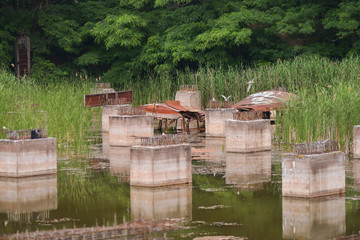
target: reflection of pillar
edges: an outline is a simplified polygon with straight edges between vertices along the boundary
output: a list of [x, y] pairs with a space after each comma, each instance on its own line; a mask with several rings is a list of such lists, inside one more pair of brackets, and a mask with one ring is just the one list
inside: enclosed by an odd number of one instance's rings
[[206, 136], [223, 137], [225, 137], [225, 121], [231, 119], [233, 119], [233, 113], [237, 111], [236, 109], [228, 108], [220, 108], [216, 109], [206, 109], [205, 112], [205, 124]]
[[206, 152], [204, 152], [208, 155], [207, 159], [205, 156], [205, 159], [216, 160], [225, 160], [225, 139], [223, 138], [216, 138], [209, 137], [205, 138], [205, 148]]
[[353, 162], [353, 172], [354, 184], [353, 189], [357, 191], [360, 191], [360, 159], [354, 159]]
[[109, 154], [110, 160], [110, 171], [111, 175], [114, 175], [119, 177], [127, 182], [128, 182], [130, 175], [130, 147], [110, 147], [110, 156]]
[[176, 185], [169, 187], [157, 187], [153, 188], [143, 187], [138, 187], [130, 186], [131, 212], [132, 221], [133, 220], [141, 218], [146, 219], [153, 219], [157, 220], [165, 218], [183, 218], [186, 220], [192, 220], [192, 184], [185, 184], [183, 185]]
[[102, 135], [102, 154], [104, 159], [109, 159], [110, 157], [110, 150], [111, 148], [109, 142], [109, 133], [103, 132]]
[[343, 234], [346, 230], [346, 222], [345, 201], [345, 197], [326, 198], [306, 199], [290, 198], [284, 197], [282, 201], [282, 211], [283, 233], [283, 239], [329, 239]]
[[15, 221], [28, 220], [32, 218], [32, 212], [40, 212], [39, 215], [45, 218], [48, 217], [48, 211], [57, 209], [57, 175], [48, 175], [31, 177], [17, 178], [0, 178], [0, 212], [7, 212], [10, 221]]
[[271, 151], [264, 151], [266, 152], [246, 153], [234, 153], [226, 152], [226, 184], [232, 184], [237, 185], [241, 188], [250, 189], [257, 188], [262, 188], [262, 183], [271, 181]]

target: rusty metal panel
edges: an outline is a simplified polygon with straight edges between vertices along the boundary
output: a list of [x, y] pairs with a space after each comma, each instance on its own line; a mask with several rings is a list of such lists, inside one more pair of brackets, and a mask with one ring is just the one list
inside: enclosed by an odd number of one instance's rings
[[89, 94], [84, 96], [84, 106], [87, 107], [97, 107], [107, 105], [131, 104], [132, 102], [132, 96], [133, 92], [134, 91], [131, 90], [127, 91], [122, 91], [109, 93]]
[[15, 50], [16, 52], [16, 72], [18, 77], [26, 76], [24, 75], [30, 76], [30, 70], [31, 66], [30, 49], [31, 51], [30, 44], [30, 39], [27, 35], [16, 36]]

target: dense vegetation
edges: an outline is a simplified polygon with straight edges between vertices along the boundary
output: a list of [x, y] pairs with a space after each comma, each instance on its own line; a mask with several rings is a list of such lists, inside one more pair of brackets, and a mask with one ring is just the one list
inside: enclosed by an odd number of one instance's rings
[[9, 69], [14, 61], [14, 37], [20, 32], [25, 32], [31, 39], [33, 68], [32, 73], [34, 77], [45, 80], [61, 78], [79, 72], [113, 82], [123, 86], [130, 77], [179, 70], [189, 69], [196, 70], [199, 66], [208, 67], [252, 65], [257, 66], [307, 53], [313, 53], [332, 58], [340, 58], [358, 53], [360, 48], [359, 36], [360, 16], [359, 2], [355, 0], [341, 1], [316, 1], [221, 0], [66, 0], [2, 0], [0, 6], [0, 64]]

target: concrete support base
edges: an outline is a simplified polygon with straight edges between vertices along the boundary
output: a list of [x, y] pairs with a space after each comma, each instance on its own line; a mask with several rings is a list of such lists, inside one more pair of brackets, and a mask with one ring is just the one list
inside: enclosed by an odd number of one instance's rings
[[286, 154], [283, 158], [282, 167], [282, 195], [289, 197], [303, 197], [308, 198], [339, 194], [342, 195], [345, 191], [345, 153], [338, 151], [334, 152], [308, 155]]
[[154, 136], [154, 128], [153, 130], [154, 123], [154, 119], [152, 116], [140, 115], [135, 115], [131, 116], [127, 115], [123, 115], [121, 116], [110, 116], [109, 119], [109, 140], [110, 146], [129, 146], [140, 143], [140, 137], [150, 137]]
[[340, 236], [346, 232], [346, 220], [345, 201], [345, 197], [306, 199], [297, 199], [284, 197], [282, 200], [282, 207], [283, 239], [333, 239]]
[[102, 132], [109, 132], [109, 116], [116, 115], [118, 115], [118, 110], [122, 108], [131, 108], [131, 105], [129, 104], [125, 104], [123, 105], [107, 105], [102, 107]]
[[237, 111], [236, 109], [228, 108], [220, 108], [216, 109], [206, 109], [205, 112], [205, 126], [206, 136], [219, 137], [225, 137], [225, 121], [228, 120], [233, 119], [233, 113]]
[[271, 129], [270, 120], [265, 119], [245, 121], [235, 120], [225, 120], [226, 144], [226, 152], [238, 152], [242, 153], [249, 152], [268, 151], [271, 150]]
[[57, 172], [56, 140], [55, 138], [41, 138], [39, 139], [13, 140], [0, 140], [0, 176], [11, 177], [19, 177], [49, 174], [53, 174]]
[[360, 125], [357, 125], [353, 127], [353, 152], [354, 158], [360, 158]]
[[188, 144], [177, 144], [179, 145], [157, 146], [154, 147], [150, 146], [132, 146], [130, 152], [130, 185], [143, 186], [148, 186], [153, 187], [188, 183], [192, 182], [191, 152], [190, 145]]
[[201, 92], [199, 91], [183, 91], [179, 90], [181, 91], [177, 91], [175, 97], [175, 101], [180, 101], [180, 105], [186, 107], [192, 108], [194, 109], [201, 110]]
[[130, 186], [131, 216], [132, 220], [141, 219], [158, 220], [166, 218], [181, 218], [189, 222], [192, 218], [192, 184], [184, 184], [172, 186], [151, 188]]
[[123, 182], [128, 182], [130, 177], [130, 147], [110, 147], [110, 174], [116, 176], [118, 176], [122, 183]]

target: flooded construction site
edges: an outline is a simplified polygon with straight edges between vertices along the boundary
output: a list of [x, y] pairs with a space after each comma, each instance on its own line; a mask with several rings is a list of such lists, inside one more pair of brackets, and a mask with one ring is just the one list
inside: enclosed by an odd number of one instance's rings
[[[290, 94], [278, 91], [263, 92], [255, 96], [251, 102], [247, 99], [234, 105], [213, 101], [211, 107], [202, 112], [200, 93], [193, 87], [182, 87], [173, 102], [147, 104], [136, 108], [131, 108], [132, 92], [128, 91], [88, 95], [84, 97], [84, 106], [102, 107], [102, 130], [95, 130], [90, 151], [82, 156], [63, 155], [57, 151], [55, 138], [47, 135], [46, 129], [24, 130], [18, 131], [6, 129], [0, 143], [0, 239], [237, 239], [360, 239], [360, 159], [350, 157], [340, 150], [336, 142], [331, 140], [293, 144], [290, 149], [279, 147], [275, 142], [274, 125], [270, 113], [279, 103], [261, 104], [264, 99], [289, 98]], [[358, 144], [360, 137], [359, 126], [354, 126], [354, 157], [360, 156]], [[258, 104], [253, 105], [255, 98]]]

